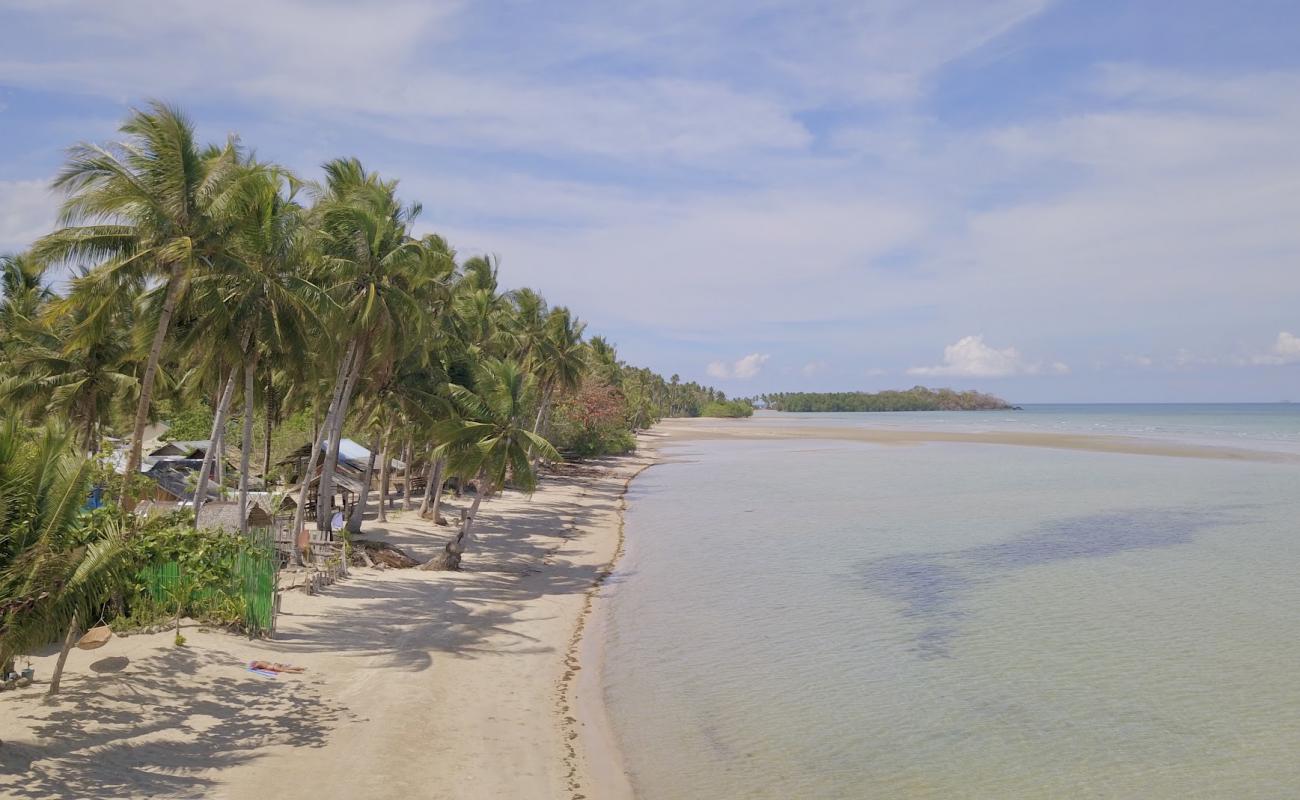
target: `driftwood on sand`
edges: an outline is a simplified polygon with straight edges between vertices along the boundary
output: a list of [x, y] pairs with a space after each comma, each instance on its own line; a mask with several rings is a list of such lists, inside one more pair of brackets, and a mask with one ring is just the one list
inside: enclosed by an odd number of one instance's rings
[[350, 562], [354, 566], [366, 566], [382, 569], [391, 568], [402, 569], [415, 567], [420, 563], [403, 550], [388, 543], [361, 539], [353, 539]]

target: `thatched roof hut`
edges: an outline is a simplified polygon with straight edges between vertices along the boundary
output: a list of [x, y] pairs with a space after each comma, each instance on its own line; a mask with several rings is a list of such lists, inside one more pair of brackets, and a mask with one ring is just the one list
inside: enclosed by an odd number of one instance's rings
[[[198, 528], [216, 528], [234, 532], [240, 529], [239, 505], [237, 501], [220, 501], [207, 503], [197, 512]], [[254, 498], [250, 498], [248, 516], [249, 528], [273, 528], [275, 521], [274, 511], [264, 507], [262, 502]]]

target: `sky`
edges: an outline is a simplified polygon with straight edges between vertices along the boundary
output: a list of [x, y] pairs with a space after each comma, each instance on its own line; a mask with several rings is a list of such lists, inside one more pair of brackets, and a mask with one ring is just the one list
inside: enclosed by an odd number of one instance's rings
[[624, 360], [743, 396], [772, 391], [905, 388], [917, 384], [989, 391], [1016, 402], [1300, 400], [1300, 3], [1186, 0], [826, 0], [410, 2], [0, 0], [0, 252], [19, 251], [53, 225], [59, 201], [47, 188], [68, 144], [111, 140], [127, 111], [157, 97], [182, 106], [212, 142], [236, 132], [258, 155], [313, 177], [327, 158], [355, 155], [425, 207], [416, 229], [447, 236], [461, 255], [498, 255], [504, 286], [532, 286], [617, 344]]

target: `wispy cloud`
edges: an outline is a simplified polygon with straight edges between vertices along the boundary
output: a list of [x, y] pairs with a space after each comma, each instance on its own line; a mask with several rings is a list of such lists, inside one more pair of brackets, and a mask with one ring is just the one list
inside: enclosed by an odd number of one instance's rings
[[50, 231], [56, 218], [58, 199], [50, 192], [48, 179], [16, 181], [0, 181], [0, 254], [25, 249], [38, 237]]
[[[1145, 9], [1074, 31], [1079, 14], [1046, 0], [828, 1], [810, 5], [672, 0], [622, 5], [583, 0], [545, 5], [381, 0], [367, 4], [231, 1], [218, 16], [198, 0], [152, 1], [27, 0], [7, 4], [0, 81], [9, 90], [0, 190], [0, 248], [20, 249], [48, 224], [54, 208], [40, 181], [72, 138], [101, 136], [126, 103], [157, 95], [188, 106], [208, 139], [239, 129], [260, 153], [310, 175], [324, 157], [351, 153], [402, 181], [402, 192], [426, 203], [420, 229], [446, 233], [461, 253], [498, 252], [507, 284], [528, 284], [573, 307], [631, 354], [670, 372], [690, 362], [701, 379], [712, 353], [760, 349], [785, 367], [762, 375], [808, 385], [878, 371], [997, 378], [1033, 393], [1059, 361], [1102, 366], [1050, 386], [1144, 386], [1168, 376], [1180, 347], [1188, 351], [1178, 380], [1238, 361], [1273, 382], [1267, 395], [1288, 394], [1285, 352], [1244, 344], [1295, 326], [1300, 252], [1300, 74], [1289, 55], [1260, 52], [1253, 31], [1293, 28], [1300, 11], [1263, 12], [1228, 31], [1206, 30], [1220, 48], [1250, 41], [1250, 52], [1165, 63], [1157, 46], [1141, 61], [1106, 34], [1164, 31], [1160, 13]], [[916, 345], [983, 328], [991, 336], [939, 361]], [[860, 321], [800, 337], [800, 327], [831, 319]], [[35, 119], [48, 126], [22, 146], [7, 143]], [[711, 348], [672, 349], [686, 338]], [[735, 361], [722, 360], [721, 371], [735, 380]], [[1059, 59], [1063, 41], [1079, 58]], [[835, 369], [801, 369], [824, 359]]]

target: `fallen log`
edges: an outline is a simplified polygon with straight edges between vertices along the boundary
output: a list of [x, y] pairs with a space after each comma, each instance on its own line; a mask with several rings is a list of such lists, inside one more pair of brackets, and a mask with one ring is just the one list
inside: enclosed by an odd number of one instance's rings
[[418, 566], [420, 562], [401, 549], [393, 545], [383, 542], [355, 538], [352, 542], [353, 547], [350, 560], [353, 566], [372, 566], [379, 569], [391, 568], [398, 569], [404, 569]]

